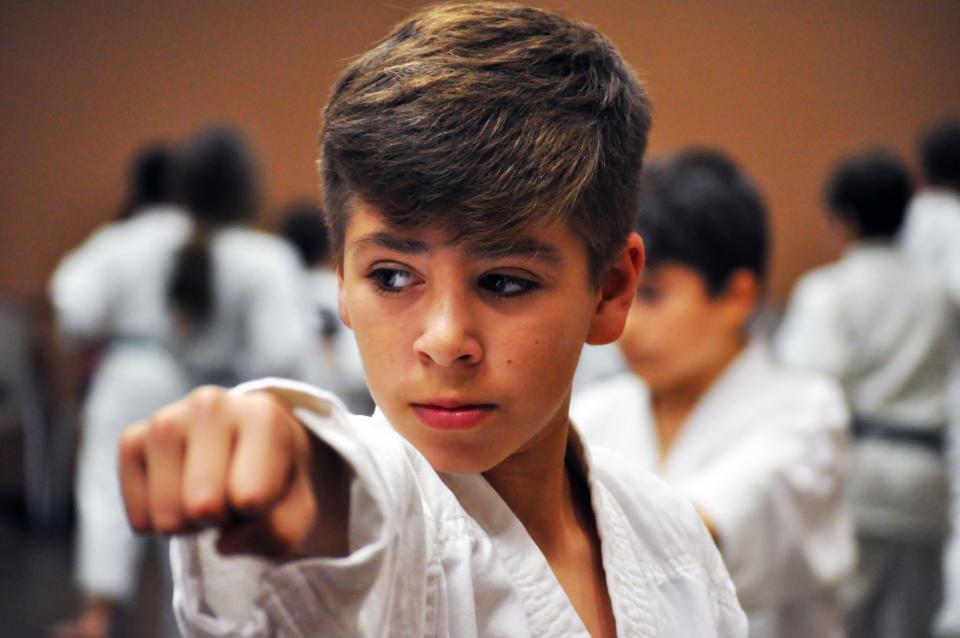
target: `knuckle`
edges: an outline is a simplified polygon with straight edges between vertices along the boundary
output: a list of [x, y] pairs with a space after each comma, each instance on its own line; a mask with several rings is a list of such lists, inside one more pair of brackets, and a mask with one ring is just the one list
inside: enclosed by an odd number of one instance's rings
[[207, 385], [197, 388], [191, 392], [188, 398], [191, 410], [196, 414], [205, 416], [215, 414], [222, 409], [227, 397], [227, 391], [221, 387]]
[[154, 442], [161, 443], [175, 442], [181, 439], [183, 435], [183, 424], [181, 419], [171, 410], [161, 410], [153, 415], [150, 419], [149, 424], [149, 439]]
[[276, 438], [282, 442], [286, 442], [291, 437], [290, 418], [286, 410], [278, 399], [264, 393], [257, 393], [249, 397], [250, 402], [248, 411], [251, 416], [248, 425], [253, 428], [258, 428], [268, 435]]
[[145, 432], [148, 426], [147, 422], [139, 422], [128, 427], [121, 432], [118, 443], [119, 447], [119, 453], [121, 457], [128, 457], [138, 455], [143, 447]]
[[208, 491], [199, 495], [190, 494], [185, 497], [184, 506], [185, 513], [187, 518], [194, 521], [200, 521], [219, 518], [224, 514], [225, 505], [223, 498]]

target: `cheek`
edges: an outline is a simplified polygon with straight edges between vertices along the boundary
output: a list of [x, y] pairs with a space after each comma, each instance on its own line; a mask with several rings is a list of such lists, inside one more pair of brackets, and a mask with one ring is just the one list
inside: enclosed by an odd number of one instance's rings
[[691, 321], [677, 304], [660, 302], [656, 304], [635, 303], [631, 310], [626, 327], [618, 345], [633, 368], [644, 376], [664, 374], [684, 358], [684, 352], [691, 348], [698, 332], [701, 328]]
[[634, 349], [641, 347], [643, 343], [647, 320], [644, 309], [640, 305], [635, 303], [632, 307], [629, 313], [622, 333], [618, 340], [618, 344], [623, 348]]
[[510, 321], [499, 322], [502, 328], [487, 341], [488, 353], [506, 368], [508, 376], [522, 375], [540, 385], [554, 385], [557, 379], [566, 379], [576, 367], [586, 334], [587, 327], [580, 321], [573, 320], [562, 313], [553, 313], [546, 316], [557, 316], [558, 320], [546, 322], [540, 321], [519, 323]]
[[368, 384], [373, 394], [380, 394], [379, 390], [384, 387], [389, 387], [390, 380], [397, 378], [399, 355], [407, 338], [407, 329], [402, 322], [383, 321], [382, 314], [373, 301], [360, 293], [346, 296], [347, 303], [352, 321], [352, 329], [357, 342]]

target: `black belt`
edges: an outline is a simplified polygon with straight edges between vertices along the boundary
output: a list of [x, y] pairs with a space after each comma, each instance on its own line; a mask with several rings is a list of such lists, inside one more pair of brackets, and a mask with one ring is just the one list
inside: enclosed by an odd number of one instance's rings
[[890, 442], [919, 447], [938, 454], [943, 454], [945, 447], [945, 438], [942, 429], [936, 429], [912, 427], [870, 418], [854, 417], [853, 424], [853, 435], [855, 439], [881, 439]]

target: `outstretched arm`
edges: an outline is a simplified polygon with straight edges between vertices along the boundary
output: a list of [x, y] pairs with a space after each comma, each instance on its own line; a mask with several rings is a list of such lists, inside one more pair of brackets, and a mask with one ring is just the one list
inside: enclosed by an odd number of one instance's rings
[[432, 560], [414, 451], [387, 423], [361, 417], [350, 417], [335, 398], [308, 385], [289, 380], [265, 379], [244, 384], [231, 391], [203, 388], [130, 429], [121, 441], [121, 483], [132, 525], [140, 531], [176, 535], [171, 545], [175, 609], [184, 636], [244, 638], [325, 634], [373, 638], [402, 615], [420, 636], [425, 616], [409, 617], [408, 611], [424, 608], [428, 587], [428, 561]]
[[131, 526], [137, 531], [174, 535], [216, 527], [220, 532], [217, 548], [223, 554], [251, 554], [280, 560], [308, 556], [343, 556], [347, 551], [347, 529], [350, 474], [343, 460], [322, 441], [309, 435], [280, 400], [266, 393], [232, 394], [221, 388], [204, 387], [128, 429], [121, 438], [119, 458], [122, 490]]

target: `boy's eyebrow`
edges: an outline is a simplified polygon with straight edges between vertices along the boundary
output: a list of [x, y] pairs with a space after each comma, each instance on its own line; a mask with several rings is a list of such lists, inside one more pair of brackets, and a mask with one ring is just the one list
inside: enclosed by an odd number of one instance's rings
[[498, 243], [477, 245], [468, 244], [467, 250], [470, 255], [478, 259], [525, 258], [545, 262], [554, 266], [560, 266], [564, 261], [560, 251], [554, 245], [526, 236], [521, 236], [510, 240]]
[[[466, 252], [473, 258], [489, 260], [507, 258], [526, 258], [547, 263], [554, 266], [560, 266], [564, 261], [560, 251], [554, 245], [526, 236], [521, 236], [509, 241], [479, 244], [465, 243]], [[385, 231], [376, 231], [363, 236], [353, 242], [352, 251], [368, 247], [378, 247], [406, 254], [424, 254], [430, 252], [430, 247], [426, 242], [400, 237]]]
[[429, 249], [428, 245], [424, 242], [416, 240], [402, 238], [384, 231], [378, 231], [362, 236], [353, 243], [354, 250], [366, 247], [376, 247], [383, 248], [407, 254], [420, 254], [427, 253]]

